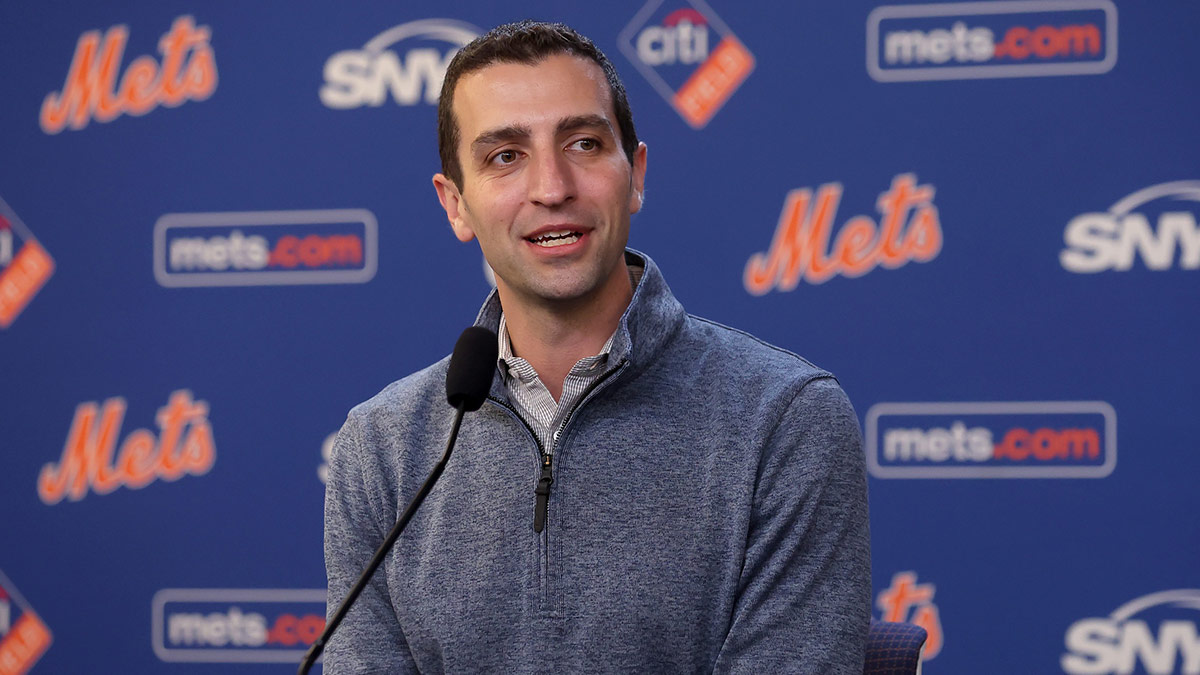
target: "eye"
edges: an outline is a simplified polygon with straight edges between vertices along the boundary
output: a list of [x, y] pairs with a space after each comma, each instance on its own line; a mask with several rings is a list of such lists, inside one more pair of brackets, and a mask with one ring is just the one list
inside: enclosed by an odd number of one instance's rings
[[491, 163], [503, 166], [514, 163], [518, 159], [518, 155], [517, 151], [509, 149], [511, 150], [502, 150], [491, 157]]
[[599, 148], [600, 144], [596, 139], [590, 138], [583, 138], [574, 142], [571, 146], [585, 152], [590, 152]]

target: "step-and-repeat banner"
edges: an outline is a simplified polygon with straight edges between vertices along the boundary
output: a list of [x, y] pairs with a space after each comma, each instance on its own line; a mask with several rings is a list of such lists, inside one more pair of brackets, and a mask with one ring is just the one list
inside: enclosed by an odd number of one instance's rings
[[646, 208], [634, 218], [631, 245], [652, 255], [687, 309], [795, 351], [837, 374], [860, 414], [871, 481], [874, 616], [925, 626], [927, 673], [1200, 673], [1200, 159], [1200, 4], [1054, 0], [913, 4], [672, 0], [425, 6], [409, 3], [258, 2], [44, 3], [20, 0], [0, 6], [0, 590], [0, 672], [287, 672], [324, 624], [322, 512], [327, 453], [348, 409], [393, 381], [446, 355], [490, 288], [478, 247], [457, 243], [434, 196], [436, 95], [451, 54], [489, 26], [527, 16], [569, 22], [594, 39], [621, 70], [649, 156]]

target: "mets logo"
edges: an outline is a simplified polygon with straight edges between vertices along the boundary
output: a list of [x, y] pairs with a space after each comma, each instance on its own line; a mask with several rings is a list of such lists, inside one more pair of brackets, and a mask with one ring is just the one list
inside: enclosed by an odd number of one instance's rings
[[1103, 74], [1111, 70], [1117, 59], [1117, 10], [1111, 0], [1008, 0], [1001, 2], [976, 2], [889, 6], [877, 7], [867, 18], [867, 69], [873, 80], [885, 82]]
[[96, 402], [86, 402], [77, 406], [60, 461], [44, 465], [37, 479], [37, 493], [43, 504], [54, 505], [64, 500], [80, 501], [90, 490], [101, 496], [120, 488], [141, 489], [158, 479], [174, 482], [187, 474], [199, 476], [208, 473], [215, 463], [216, 451], [207, 402], [194, 400], [189, 390], [177, 390], [171, 394], [168, 402], [156, 415], [158, 433], [143, 428], [131, 431], [116, 449], [127, 406], [126, 400], [117, 396], [106, 400], [101, 408]]
[[138, 116], [144, 115], [160, 106], [175, 107], [187, 101], [201, 101], [210, 97], [217, 88], [217, 73], [214, 53], [210, 44], [211, 32], [207, 26], [196, 26], [192, 17], [183, 15], [175, 20], [171, 28], [159, 41], [158, 48], [162, 56], [161, 62], [146, 54], [132, 60], [118, 79], [118, 73], [130, 30], [126, 25], [113, 26], [102, 37], [99, 31], [89, 31], [81, 34], [62, 91], [48, 94], [41, 108], [39, 123], [45, 134], [56, 134], [68, 127], [77, 130], [86, 127], [90, 120], [108, 122], [123, 114]]
[[791, 291], [803, 280], [818, 285], [836, 276], [858, 277], [880, 266], [893, 269], [911, 262], [929, 262], [941, 252], [943, 238], [938, 211], [933, 204], [935, 189], [932, 185], [919, 185], [914, 174], [901, 174], [894, 178], [890, 189], [880, 194], [876, 202], [880, 217], [878, 223], [864, 214], [850, 218], [833, 237], [833, 224], [843, 191], [842, 183], [824, 184], [815, 193], [809, 188], [794, 189], [788, 193], [768, 252], [753, 254], [745, 266], [743, 284], [752, 295], [764, 295], [772, 290]]
[[52, 636], [47, 626], [33, 610], [4, 573], [0, 571], [0, 675], [20, 675], [29, 671], [49, 647], [52, 641]]
[[650, 0], [619, 35], [619, 46], [623, 52], [664, 99], [694, 128], [703, 128], [750, 74], [756, 64], [753, 55], [703, 0], [672, 1]]
[[1176, 589], [1149, 594], [1123, 604], [1106, 617], [1087, 618], [1074, 622], [1065, 633], [1065, 646], [1068, 651], [1061, 657], [1060, 664], [1064, 672], [1073, 675], [1122, 675], [1137, 672], [1159, 674], [1182, 673], [1188, 675], [1200, 673], [1200, 589]]
[[457, 51], [479, 35], [481, 30], [468, 23], [447, 19], [427, 19], [402, 24], [389, 29], [372, 38], [360, 49], [341, 51], [329, 57], [324, 66], [324, 83], [318, 94], [324, 106], [335, 109], [350, 109], [364, 106], [379, 107], [386, 101], [389, 94], [395, 103], [402, 106], [413, 106], [423, 101], [436, 106], [446, 70]]
[[[1139, 190], [1113, 204], [1106, 213], [1085, 213], [1075, 217], [1068, 223], [1064, 232], [1065, 249], [1060, 252], [1059, 260], [1064, 269], [1077, 273], [1094, 273], [1106, 271], [1129, 271], [1136, 257], [1140, 258], [1146, 269], [1157, 271], [1168, 270], [1177, 264], [1180, 270], [1200, 270], [1200, 228], [1197, 224], [1196, 202], [1200, 202], [1200, 181], [1192, 180], [1163, 183]], [[1153, 217], [1157, 226], [1150, 225]]]
[[377, 220], [371, 212], [363, 209], [193, 213], [166, 214], [157, 221], [154, 234], [154, 273], [159, 284], [165, 287], [233, 286], [366, 283], [374, 277], [377, 266]]
[[54, 262], [21, 220], [4, 201], [0, 198], [0, 330], [9, 327], [47, 281], [54, 271]]

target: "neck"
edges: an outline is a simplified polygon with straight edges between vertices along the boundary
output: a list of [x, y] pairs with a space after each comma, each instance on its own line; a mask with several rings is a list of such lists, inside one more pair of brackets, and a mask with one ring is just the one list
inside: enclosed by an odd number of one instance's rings
[[632, 297], [632, 288], [627, 267], [623, 261], [600, 289], [588, 297], [566, 302], [531, 301], [512, 291], [497, 280], [497, 286], [513, 353], [528, 361], [556, 401], [560, 399], [564, 380], [574, 365], [581, 359], [598, 354], [615, 330]]

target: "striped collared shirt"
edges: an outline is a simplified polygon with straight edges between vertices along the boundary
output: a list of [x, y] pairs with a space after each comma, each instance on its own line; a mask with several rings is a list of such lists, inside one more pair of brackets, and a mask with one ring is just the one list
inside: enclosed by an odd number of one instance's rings
[[[559, 430], [568, 416], [590, 386], [605, 373], [610, 350], [616, 335], [616, 331], [610, 336], [598, 354], [579, 360], [571, 369], [564, 380], [560, 399], [557, 403], [529, 362], [513, 354], [511, 343], [507, 330], [505, 315], [501, 313], [498, 329], [498, 367], [517, 411], [533, 431], [545, 452], [552, 454]], [[631, 284], [635, 289], [645, 271], [641, 266], [629, 265]]]

